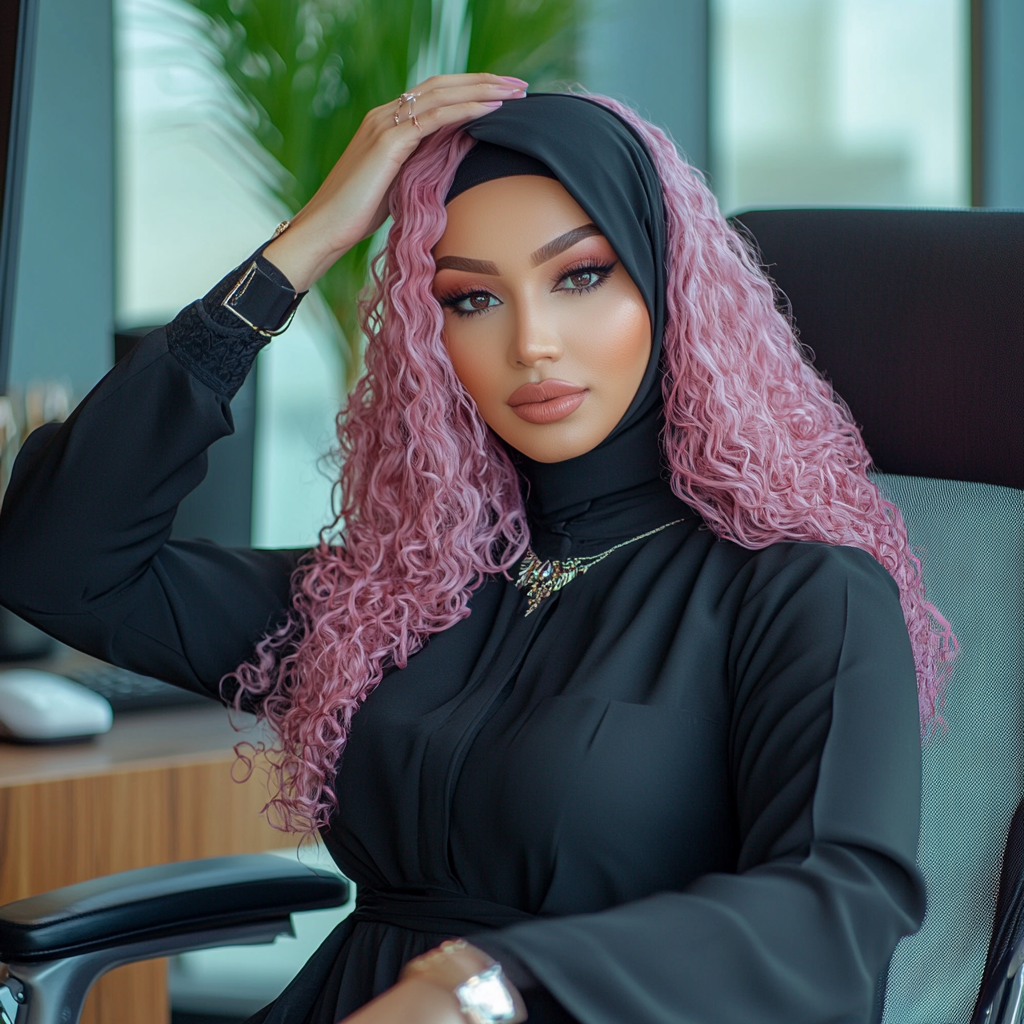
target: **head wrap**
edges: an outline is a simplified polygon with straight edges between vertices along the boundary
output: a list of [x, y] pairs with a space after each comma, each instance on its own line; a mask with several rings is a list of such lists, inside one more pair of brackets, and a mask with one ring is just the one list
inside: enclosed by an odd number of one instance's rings
[[567, 94], [530, 94], [468, 124], [466, 130], [479, 142], [461, 162], [445, 202], [487, 180], [518, 174], [539, 174], [557, 179], [605, 235], [645, 301], [652, 325], [652, 351], [645, 374], [629, 408], [611, 433], [593, 451], [558, 464], [537, 463], [524, 457], [520, 464], [531, 483], [537, 512], [553, 512], [586, 502], [611, 488], [622, 490], [660, 474], [658, 438], [662, 405], [660, 359], [665, 316], [665, 218], [660, 181], [648, 150], [631, 126], [605, 107], [582, 96]]

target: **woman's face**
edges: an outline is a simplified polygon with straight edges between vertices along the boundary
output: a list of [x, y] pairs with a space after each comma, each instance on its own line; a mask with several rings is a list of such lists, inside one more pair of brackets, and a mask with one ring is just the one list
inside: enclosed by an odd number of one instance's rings
[[651, 350], [651, 323], [642, 295], [590, 218], [557, 180], [532, 175], [496, 179], [468, 189], [447, 206], [447, 228], [433, 252], [437, 269], [432, 290], [444, 309], [444, 338], [457, 376], [476, 403], [484, 420], [501, 438], [533, 460], [549, 463], [569, 459], [593, 449], [612, 431], [629, 406], [644, 375]]

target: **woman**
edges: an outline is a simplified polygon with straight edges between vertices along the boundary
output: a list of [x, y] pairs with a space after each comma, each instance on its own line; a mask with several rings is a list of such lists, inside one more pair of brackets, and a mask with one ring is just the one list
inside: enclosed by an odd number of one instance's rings
[[[63, 424], [35, 432], [21, 455], [0, 522], [0, 597], [18, 612], [71, 644], [130, 668], [217, 693], [263, 714], [279, 735], [277, 808], [294, 829], [317, 827], [336, 862], [358, 884], [358, 906], [259, 1022], [367, 1023], [520, 1020], [601, 1023], [867, 1021], [894, 944], [921, 923], [925, 899], [916, 866], [921, 725], [934, 719], [950, 632], [926, 602], [900, 519], [864, 475], [870, 460], [846, 410], [802, 359], [766, 281], [700, 181], [659, 132], [613, 102], [566, 95], [523, 96], [522, 82], [470, 74], [437, 78], [371, 114], [315, 198], [267, 248], [126, 357]], [[206, 447], [231, 429], [229, 404], [258, 349], [332, 260], [379, 225], [388, 207], [395, 221], [367, 314], [367, 372], [340, 421], [342, 528], [312, 553], [225, 550], [208, 543], [167, 540], [177, 504], [203, 477]], [[480, 991], [497, 1002], [472, 1009]]]

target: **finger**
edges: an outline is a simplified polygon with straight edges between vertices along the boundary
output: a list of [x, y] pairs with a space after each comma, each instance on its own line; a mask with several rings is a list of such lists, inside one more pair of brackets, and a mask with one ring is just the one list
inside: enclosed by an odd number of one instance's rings
[[525, 97], [526, 93], [524, 87], [503, 81], [448, 86], [427, 91], [406, 93], [390, 104], [376, 108], [374, 114], [383, 122], [390, 121], [395, 124], [411, 119], [414, 114], [417, 118], [442, 106], [473, 102], [497, 102]]
[[[422, 136], [429, 135], [443, 127], [463, 123], [485, 115], [492, 112], [500, 107], [502, 103], [466, 102], [438, 107], [417, 117], [419, 121]], [[413, 133], [418, 132], [415, 126], [411, 121], [402, 123], [399, 127], [405, 128], [407, 124]]]
[[470, 86], [452, 87], [434, 92], [425, 97], [405, 99], [389, 111], [380, 110], [380, 117], [399, 127], [406, 123], [412, 123], [413, 127], [421, 130], [426, 119], [430, 121], [438, 110], [449, 108], [459, 108], [453, 120], [445, 119], [440, 123], [455, 123], [464, 118], [461, 112], [468, 104], [473, 107], [472, 118], [498, 108], [504, 101], [524, 98], [526, 94], [522, 88], [509, 85], [498, 87], [488, 84], [483, 86]]
[[430, 133], [445, 125], [461, 123], [485, 115], [500, 107], [503, 101], [523, 98], [526, 94], [520, 90], [499, 94], [486, 92], [482, 95], [488, 98], [474, 98], [474, 90], [467, 90], [461, 94], [459, 102], [439, 104], [424, 104], [420, 101], [407, 101], [390, 109], [379, 108], [374, 112], [379, 138], [404, 139], [414, 147], [417, 138]]
[[490, 73], [463, 73], [459, 74], [449, 74], [432, 76], [416, 86], [410, 91], [421, 92], [431, 91], [438, 88], [445, 88], [453, 86], [468, 86], [488, 84], [513, 82], [526, 87], [527, 82], [513, 76], [502, 76]]
[[382, 126], [388, 123], [399, 123], [419, 113], [447, 103], [500, 100], [522, 97], [528, 84], [519, 78], [504, 78], [490, 73], [434, 76], [415, 88], [376, 108], [368, 114], [368, 118]]
[[438, 88], [415, 96], [415, 100], [411, 100], [403, 102], [403, 110], [406, 105], [414, 105], [419, 111], [424, 112], [442, 106], [477, 101], [481, 102], [521, 98], [527, 94], [523, 86], [511, 82], [489, 83], [461, 84]]

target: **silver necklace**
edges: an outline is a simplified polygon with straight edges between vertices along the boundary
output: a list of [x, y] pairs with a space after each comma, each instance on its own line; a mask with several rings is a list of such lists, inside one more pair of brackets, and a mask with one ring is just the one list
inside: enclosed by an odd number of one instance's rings
[[570, 558], [563, 561], [555, 560], [541, 561], [532, 549], [528, 546], [515, 583], [517, 589], [526, 589], [529, 602], [525, 615], [529, 616], [544, 600], [620, 548], [651, 536], [685, 520], [677, 519], [618, 544], [604, 552], [596, 555]]

